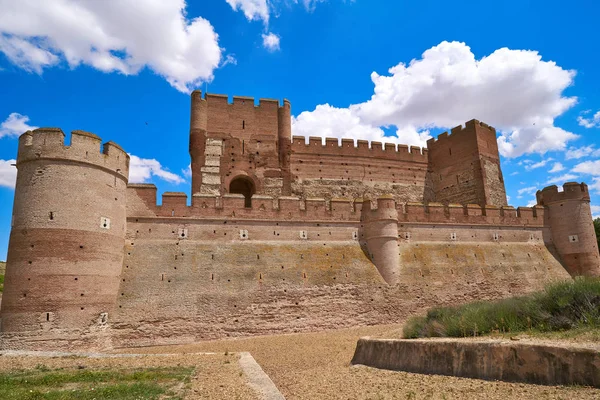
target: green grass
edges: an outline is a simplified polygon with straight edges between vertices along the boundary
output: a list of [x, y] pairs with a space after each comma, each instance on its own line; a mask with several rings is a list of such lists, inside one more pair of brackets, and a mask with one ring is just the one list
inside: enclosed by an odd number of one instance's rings
[[66, 369], [50, 370], [42, 365], [34, 370], [19, 371], [0, 373], [0, 399], [7, 400], [33, 400], [42, 399], [46, 400], [105, 399], [135, 400], [142, 399], [182, 399], [181, 388], [188, 384], [194, 369], [185, 367], [154, 368], [130, 370], [108, 370]]
[[408, 320], [403, 329], [403, 336], [407, 338], [430, 337], [468, 337], [495, 333], [510, 334], [523, 332], [538, 333], [574, 331], [581, 330], [593, 337], [600, 328], [600, 278], [578, 278], [577, 279], [549, 285], [542, 291], [529, 295], [491, 302], [476, 302], [454, 307], [433, 308], [424, 316], [414, 317]]
[[0, 293], [4, 292], [3, 291], [4, 281], [4, 275], [2, 274], [0, 274]]

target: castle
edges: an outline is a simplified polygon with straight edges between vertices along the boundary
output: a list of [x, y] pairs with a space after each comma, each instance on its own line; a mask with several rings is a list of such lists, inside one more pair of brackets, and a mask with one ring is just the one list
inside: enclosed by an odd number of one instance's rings
[[560, 192], [555, 185], [538, 192], [536, 207], [508, 207], [494, 128], [474, 120], [428, 141], [427, 148], [349, 140], [291, 137], [291, 103], [261, 99], [257, 106], [252, 98], [205, 94], [196, 91], [191, 94], [190, 150], [192, 177], [192, 198], [189, 202], [185, 193], [165, 192], [157, 205], [157, 188], [150, 184], [128, 184], [129, 156], [120, 146], [83, 131], [73, 131], [69, 147], [60, 128], [42, 128], [24, 133], [19, 139], [17, 163], [18, 171], [4, 291], [0, 313], [0, 346], [7, 348], [89, 348], [176, 343], [219, 337], [303, 331], [399, 321], [430, 306], [514, 295], [539, 289], [547, 282], [572, 276], [600, 274], [600, 259], [591, 217], [589, 192], [585, 183], [566, 183]]

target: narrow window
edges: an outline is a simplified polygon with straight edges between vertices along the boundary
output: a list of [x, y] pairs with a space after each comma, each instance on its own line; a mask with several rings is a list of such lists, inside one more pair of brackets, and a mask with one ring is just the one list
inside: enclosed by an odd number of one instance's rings
[[46, 313], [46, 321], [49, 322], [50, 318], [50, 313]]
[[452, 152], [450, 147], [449, 150], [449, 155], [452, 155]]
[[49, 219], [52, 220], [54, 219], [54, 214], [53, 212], [49, 212]]
[[243, 120], [242, 127], [242, 129], [245, 129], [245, 120]]

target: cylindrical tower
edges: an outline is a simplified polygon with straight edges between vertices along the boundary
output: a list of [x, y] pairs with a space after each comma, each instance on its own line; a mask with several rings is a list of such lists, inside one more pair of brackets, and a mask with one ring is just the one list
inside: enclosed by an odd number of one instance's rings
[[291, 141], [291, 103], [286, 99], [283, 100], [283, 107], [278, 108], [278, 131], [279, 157], [280, 165], [283, 175], [283, 181], [282, 196], [291, 196], [291, 180], [290, 163]]
[[400, 271], [400, 261], [398, 243], [398, 214], [393, 196], [383, 197], [377, 199], [378, 210], [371, 210], [370, 204], [370, 200], [364, 200], [362, 208], [362, 222], [366, 244], [372, 260], [379, 272], [387, 283], [391, 285], [398, 283]]
[[122, 264], [126, 223], [126, 187], [128, 179], [129, 157], [120, 147], [110, 141], [101, 147], [101, 139], [92, 134], [81, 131], [73, 131], [70, 146], [64, 146], [64, 132], [55, 128], [41, 128], [23, 134], [19, 139], [17, 166], [18, 170], [3, 297], [0, 313], [2, 332], [18, 332], [56, 329], [84, 329], [97, 324], [106, 324], [117, 299]]
[[202, 91], [196, 90], [191, 93], [191, 108], [190, 135], [189, 150], [191, 158], [192, 186], [192, 194], [200, 192], [202, 184], [202, 173], [201, 169], [205, 163], [206, 129], [207, 131], [207, 103], [202, 97]]
[[537, 192], [537, 203], [546, 207], [546, 223], [549, 224], [553, 242], [562, 259], [563, 265], [572, 276], [600, 276], [600, 257], [592, 217], [590, 205], [590, 197], [587, 185], [583, 183], [569, 182], [563, 185], [563, 191], [559, 192], [557, 186], [551, 186]]

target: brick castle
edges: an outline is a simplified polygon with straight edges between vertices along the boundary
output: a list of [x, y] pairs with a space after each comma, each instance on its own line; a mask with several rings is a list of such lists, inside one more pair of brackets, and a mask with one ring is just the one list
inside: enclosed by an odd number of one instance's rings
[[536, 207], [508, 207], [494, 128], [474, 120], [428, 141], [427, 148], [349, 140], [291, 137], [291, 103], [261, 99], [258, 106], [252, 98], [205, 94], [195, 91], [191, 96], [190, 150], [192, 175], [192, 201], [183, 193], [165, 192], [157, 205], [157, 188], [150, 184], [128, 184], [129, 155], [119, 146], [84, 131], [73, 131], [69, 147], [60, 128], [40, 128], [20, 136], [17, 163], [18, 171], [4, 292], [0, 313], [0, 345], [5, 348], [108, 348], [118, 346], [177, 343], [220, 337], [304, 331], [400, 321], [413, 313], [434, 305], [510, 296], [539, 289], [547, 282], [572, 276], [600, 274], [600, 260], [591, 216], [589, 190], [584, 183], [565, 183], [561, 192], [555, 185], [538, 192]]

